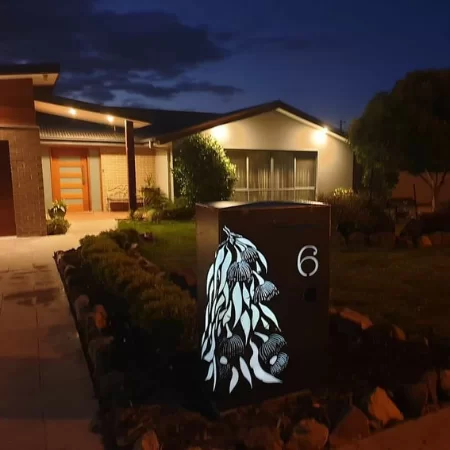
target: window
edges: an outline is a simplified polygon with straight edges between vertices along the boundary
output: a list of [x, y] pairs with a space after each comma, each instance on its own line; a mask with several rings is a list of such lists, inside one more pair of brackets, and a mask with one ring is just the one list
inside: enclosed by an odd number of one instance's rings
[[316, 167], [317, 153], [309, 151], [290, 152], [286, 151], [266, 151], [226, 150], [231, 161], [236, 167], [238, 181], [235, 189], [234, 200], [241, 201], [264, 201], [271, 200], [290, 201], [315, 200], [316, 186]]

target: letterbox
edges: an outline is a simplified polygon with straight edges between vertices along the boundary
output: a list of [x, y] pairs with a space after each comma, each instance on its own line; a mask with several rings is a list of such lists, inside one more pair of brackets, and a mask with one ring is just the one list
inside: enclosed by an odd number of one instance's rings
[[198, 297], [200, 332], [200, 357], [204, 384], [220, 410], [282, 395], [316, 385], [325, 375], [327, 360], [328, 328], [330, 207], [321, 203], [262, 202], [257, 203], [218, 202], [206, 204], [198, 204], [196, 208]]

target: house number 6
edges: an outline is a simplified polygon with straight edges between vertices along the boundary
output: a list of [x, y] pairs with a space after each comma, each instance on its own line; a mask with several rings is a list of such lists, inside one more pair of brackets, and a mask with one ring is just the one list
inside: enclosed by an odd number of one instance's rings
[[[314, 275], [318, 271], [319, 265], [318, 259], [315, 257], [318, 252], [317, 247], [310, 245], [308, 245], [303, 247], [300, 251], [298, 255], [298, 270], [301, 275], [305, 277], [309, 277]], [[314, 264], [314, 269], [308, 273], [304, 271], [302, 265], [307, 261], [312, 261]], [[312, 255], [307, 256], [303, 256], [303, 253], [308, 250], [312, 250]]]

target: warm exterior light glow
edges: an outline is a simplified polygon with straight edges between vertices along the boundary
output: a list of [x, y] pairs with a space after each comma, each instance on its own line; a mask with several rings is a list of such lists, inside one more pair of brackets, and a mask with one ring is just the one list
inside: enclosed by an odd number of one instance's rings
[[77, 115], [77, 111], [73, 108], [71, 108], [70, 107], [69, 112], [72, 116], [76, 116]]
[[223, 142], [228, 136], [228, 130], [225, 125], [220, 125], [210, 130], [210, 133], [212, 137], [216, 139], [220, 142]]
[[326, 142], [328, 130], [329, 129], [325, 127], [321, 129], [314, 131], [313, 136], [313, 140], [316, 144], [321, 145], [322, 145]]
[[107, 120], [109, 123], [113, 123], [114, 121], [114, 117], [110, 115], [107, 116]]

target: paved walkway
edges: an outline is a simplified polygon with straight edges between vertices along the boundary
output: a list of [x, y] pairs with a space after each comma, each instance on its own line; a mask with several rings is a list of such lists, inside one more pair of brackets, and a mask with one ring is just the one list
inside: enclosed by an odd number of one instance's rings
[[98, 408], [88, 371], [64, 291], [52, 255], [55, 250], [64, 250], [77, 246], [80, 238], [88, 233], [95, 234], [102, 230], [113, 228], [116, 224], [111, 218], [88, 217], [75, 222], [67, 235], [36, 238], [0, 238], [0, 450], [99, 450], [103, 448], [100, 437], [89, 432], [89, 423]]

